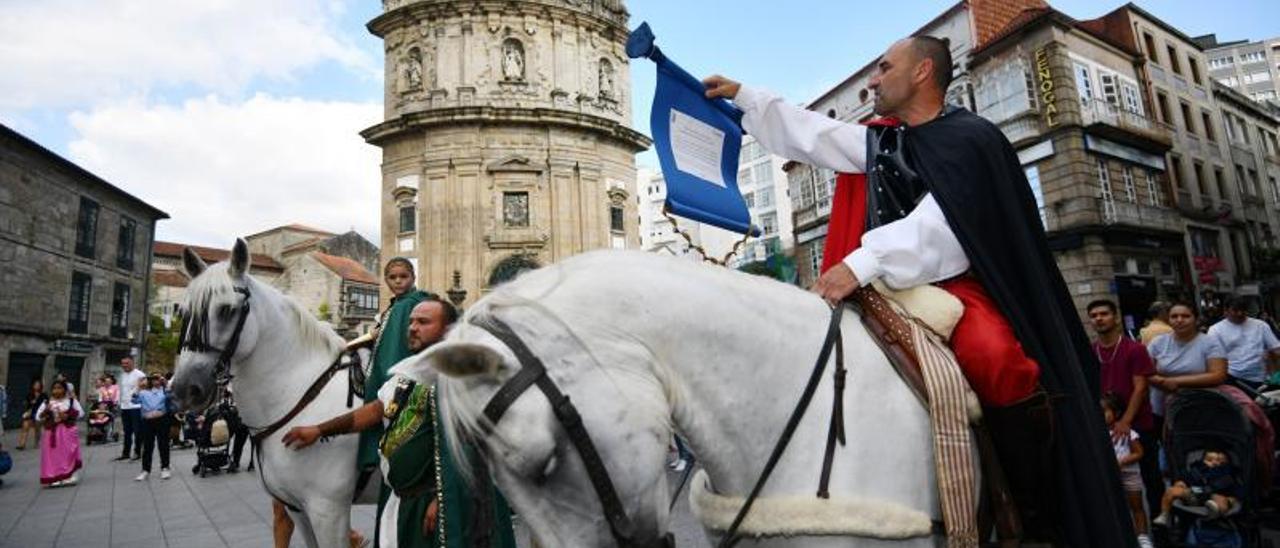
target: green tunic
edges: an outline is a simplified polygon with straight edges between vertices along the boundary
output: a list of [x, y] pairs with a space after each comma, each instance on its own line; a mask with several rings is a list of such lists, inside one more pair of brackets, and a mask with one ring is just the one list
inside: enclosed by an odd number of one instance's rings
[[[366, 379], [364, 390], [364, 402], [368, 403], [377, 400], [377, 392], [389, 378], [388, 372], [390, 368], [403, 359], [411, 355], [408, 345], [408, 335], [409, 315], [413, 308], [427, 298], [428, 293], [415, 289], [393, 298], [384, 316], [374, 349], [373, 362]], [[382, 435], [383, 428], [379, 425], [360, 433], [358, 464], [360, 471], [375, 468], [379, 465], [378, 442]]]
[[[438, 412], [434, 387], [427, 387], [406, 381], [397, 385], [397, 393], [385, 413], [392, 419], [382, 440], [381, 448], [389, 463], [388, 482], [400, 496], [396, 538], [399, 546], [413, 548], [515, 548], [509, 507], [491, 482], [480, 489], [473, 489], [457, 472], [445, 438], [437, 428]], [[431, 501], [438, 497], [440, 501], [436, 529], [430, 536], [424, 534], [423, 519]]]

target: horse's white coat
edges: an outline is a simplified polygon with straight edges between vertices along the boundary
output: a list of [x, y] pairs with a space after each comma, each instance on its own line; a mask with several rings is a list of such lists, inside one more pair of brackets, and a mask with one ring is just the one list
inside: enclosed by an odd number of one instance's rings
[[[338, 354], [345, 342], [328, 327], [274, 288], [245, 274], [245, 265], [237, 264], [244, 241], [238, 240], [231, 263], [215, 264], [194, 276], [187, 290], [187, 310], [209, 309], [210, 343], [221, 349], [234, 329], [234, 318], [221, 318], [217, 312], [221, 306], [238, 307], [241, 297], [232, 291], [232, 286], [247, 286], [251, 293], [251, 308], [231, 368], [235, 401], [244, 422], [251, 427], [264, 427], [285, 415]], [[262, 442], [260, 472], [267, 491], [303, 511], [290, 513], [308, 547], [343, 548], [349, 546], [350, 501], [357, 481], [355, 468], [357, 436], [347, 434], [299, 452], [287, 448], [279, 441], [291, 426], [319, 423], [346, 412], [347, 376], [336, 375], [302, 413]], [[196, 353], [186, 350], [179, 355], [172, 387], [183, 408], [199, 410], [211, 403], [216, 352]], [[243, 250], [243, 260], [247, 261], [247, 250]]]
[[[830, 311], [818, 297], [794, 287], [725, 269], [646, 253], [609, 251], [588, 253], [521, 276], [477, 302], [443, 342], [396, 367], [408, 374], [426, 377], [438, 369], [446, 435], [484, 435], [495, 480], [543, 546], [603, 547], [615, 545], [580, 460], [553, 415], [545, 397], [536, 389], [525, 392], [491, 431], [479, 411], [501, 384], [520, 367], [511, 352], [487, 332], [466, 322], [472, 316], [494, 315], [507, 322], [543, 361], [557, 384], [575, 402], [642, 539], [654, 537], [667, 530], [669, 496], [663, 463], [673, 427], [686, 436], [719, 493], [742, 496], [752, 485], [799, 396], [824, 337]], [[848, 444], [838, 450], [832, 478], [832, 493], [842, 497], [887, 501], [940, 520], [928, 419], [925, 410], [901, 382], [853, 313], [845, 316], [842, 325], [849, 379], [844, 401]], [[816, 491], [832, 402], [830, 368], [763, 496], [810, 496]], [[932, 546], [931, 537], [899, 541], [816, 536], [746, 540], [738, 546]]]

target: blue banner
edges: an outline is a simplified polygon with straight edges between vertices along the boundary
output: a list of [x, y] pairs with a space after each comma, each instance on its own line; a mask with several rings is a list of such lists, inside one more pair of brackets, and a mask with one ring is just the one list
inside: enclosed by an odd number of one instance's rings
[[750, 214], [736, 181], [743, 130], [740, 125], [742, 112], [723, 99], [707, 99], [701, 82], [666, 57], [654, 44], [654, 36], [647, 23], [642, 23], [628, 38], [627, 53], [630, 58], [650, 58], [657, 66], [657, 81], [650, 121], [652, 134], [667, 188], [666, 207], [674, 214], [731, 231], [758, 236], [761, 230], [751, 225]]

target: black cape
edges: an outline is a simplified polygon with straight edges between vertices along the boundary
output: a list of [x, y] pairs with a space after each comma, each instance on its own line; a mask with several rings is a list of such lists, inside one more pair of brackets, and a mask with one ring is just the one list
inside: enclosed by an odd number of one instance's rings
[[1123, 495], [1116, 458], [1099, 407], [1099, 371], [1081, 321], [1048, 244], [1035, 200], [1013, 147], [995, 124], [961, 108], [933, 120], [905, 130], [904, 151], [907, 160], [929, 187], [971, 263], [971, 270], [1010, 322], [1025, 352], [1039, 363], [1041, 383], [1054, 402], [1059, 500], [1062, 528], [1069, 546], [1137, 546], [1129, 510]]

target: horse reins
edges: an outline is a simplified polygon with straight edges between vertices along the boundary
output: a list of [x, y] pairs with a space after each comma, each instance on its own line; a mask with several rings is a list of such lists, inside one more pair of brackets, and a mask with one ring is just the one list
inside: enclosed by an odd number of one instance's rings
[[[192, 321], [193, 317], [185, 318], [178, 350], [186, 349], [196, 352], [219, 352], [214, 368], [214, 375], [218, 390], [217, 400], [221, 400], [226, 394], [226, 388], [234, 376], [230, 373], [231, 361], [238, 349], [241, 335], [251, 309], [250, 303], [251, 293], [247, 285], [232, 289], [244, 296], [232, 334], [223, 349], [208, 343], [208, 309], [202, 310], [199, 320]], [[259, 460], [258, 467], [259, 475], [263, 474], [260, 449], [262, 441], [279, 430], [298, 415], [317, 397], [333, 376], [358, 362], [342, 363], [343, 352], [339, 352], [335, 359], [317, 379], [313, 382], [289, 411], [279, 419], [263, 427], [244, 426], [253, 432], [250, 436], [254, 451]], [[264, 480], [263, 485], [271, 496], [292, 509], [296, 509], [271, 492]]]
[[554, 414], [580, 456], [592, 485], [600, 501], [612, 535], [621, 548], [674, 548], [674, 537], [669, 533], [652, 541], [643, 543], [635, 540], [636, 532], [633, 524], [628, 517], [609, 473], [586, 428], [576, 407], [549, 376], [543, 363], [507, 325], [496, 317], [472, 317], [470, 323], [487, 331], [510, 349], [521, 365], [520, 371], [500, 387], [484, 408], [483, 414], [495, 426], [513, 403], [532, 386], [537, 386], [549, 401]]

